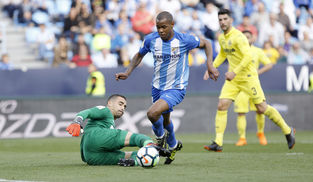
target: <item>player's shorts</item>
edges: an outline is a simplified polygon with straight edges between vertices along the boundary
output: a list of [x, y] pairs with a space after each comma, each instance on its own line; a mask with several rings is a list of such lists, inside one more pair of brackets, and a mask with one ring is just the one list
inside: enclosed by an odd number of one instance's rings
[[161, 99], [166, 101], [170, 109], [162, 113], [165, 114], [173, 111], [173, 107], [179, 104], [183, 100], [186, 93], [186, 90], [184, 89], [177, 89], [161, 90], [157, 89], [154, 87], [152, 87], [152, 100], [154, 104], [157, 100]]
[[[85, 131], [82, 138], [80, 147], [81, 149], [81, 156], [83, 161], [90, 165], [116, 165], [120, 159], [125, 157], [125, 152], [119, 150], [124, 147], [125, 139], [128, 132], [123, 130], [117, 129], [109, 129], [98, 127], [92, 127], [89, 131]], [[136, 153], [132, 154], [132, 158], [133, 157]]]
[[241, 91], [236, 98], [234, 102], [234, 112], [239, 113], [248, 113], [249, 111], [249, 104], [250, 106], [250, 110], [252, 111], [256, 111], [256, 108], [254, 104], [250, 98], [250, 96], [245, 92]]
[[257, 104], [259, 104], [265, 101], [265, 96], [259, 80], [260, 79], [250, 79], [246, 81], [228, 81], [226, 80], [222, 88], [219, 98], [221, 99], [225, 98], [226, 99], [230, 99], [234, 101], [240, 92], [242, 91], [246, 93], [250, 96], [252, 103]]

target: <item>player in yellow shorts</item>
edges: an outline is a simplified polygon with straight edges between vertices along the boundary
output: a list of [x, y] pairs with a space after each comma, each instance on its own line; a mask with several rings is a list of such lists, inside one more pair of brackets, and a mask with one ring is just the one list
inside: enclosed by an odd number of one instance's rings
[[[234, 112], [238, 113], [237, 120], [237, 127], [239, 135], [239, 139], [237, 143], [236, 142], [236, 146], [242, 146], [247, 144], [246, 137], [246, 115], [249, 111], [249, 104], [250, 106], [250, 110], [253, 111], [258, 111], [247, 93], [241, 91], [237, 97], [236, 98], [234, 104]], [[252, 45], [253, 41], [252, 33], [249, 31], [243, 31], [243, 34], [247, 37], [249, 44], [250, 45], [253, 58], [253, 63], [255, 67], [258, 71], [258, 75], [259, 75], [269, 70], [273, 67], [273, 65], [269, 59], [265, 54], [262, 49], [256, 47]], [[265, 136], [264, 134], [265, 118], [264, 114], [263, 114], [256, 112], [257, 134], [257, 136], [261, 145], [267, 145], [267, 141]], [[259, 69], [259, 63], [263, 63], [263, 67]]]
[[[224, 131], [225, 131], [227, 122], [227, 113], [232, 101], [234, 101], [240, 92], [243, 91], [250, 96], [257, 109], [257, 112], [263, 114], [273, 121], [276, 125], [280, 127], [286, 138], [289, 150], [293, 148], [295, 143], [295, 130], [287, 125], [285, 121], [277, 110], [265, 102], [265, 97], [259, 80], [257, 71], [253, 64], [253, 58], [251, 48], [246, 37], [238, 30], [232, 27], [232, 23], [231, 12], [227, 9], [220, 9], [218, 13], [218, 18], [220, 26], [223, 32], [218, 38], [221, 49], [214, 61], [213, 66], [218, 68], [227, 58], [229, 65], [228, 71], [224, 74], [226, 79], [220, 94], [215, 121], [215, 127], [216, 135], [215, 139], [211, 145], [204, 145], [205, 150], [221, 152], [222, 151]], [[208, 79], [209, 74], [206, 70], [204, 77], [204, 79]]]

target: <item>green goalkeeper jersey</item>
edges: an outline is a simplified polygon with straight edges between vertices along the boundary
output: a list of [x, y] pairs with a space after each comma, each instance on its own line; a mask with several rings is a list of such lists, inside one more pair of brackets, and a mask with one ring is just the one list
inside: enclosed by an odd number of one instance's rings
[[88, 129], [91, 128], [96, 127], [100, 127], [110, 129], [115, 129], [115, 124], [113, 115], [109, 109], [107, 107], [103, 106], [98, 106], [88, 109], [82, 111], [77, 114], [78, 117], [82, 117], [83, 121], [87, 119], [88, 119], [88, 121], [84, 129], [85, 132], [88, 132]]

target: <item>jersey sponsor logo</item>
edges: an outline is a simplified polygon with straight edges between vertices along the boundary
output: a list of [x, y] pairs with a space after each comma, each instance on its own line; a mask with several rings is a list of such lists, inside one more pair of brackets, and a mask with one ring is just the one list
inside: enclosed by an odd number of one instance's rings
[[236, 51], [235, 50], [234, 48], [229, 49], [225, 48], [224, 51], [226, 53], [231, 54]]
[[103, 106], [95, 106], [100, 110], [101, 110], [107, 107]]
[[175, 54], [171, 55], [167, 54], [168, 55], [155, 55], [153, 56], [155, 60], [159, 61], [163, 61], [165, 59], [170, 59], [168, 58], [172, 59], [176, 59], [179, 58], [177, 59], [181, 58], [181, 55], [179, 54]]
[[173, 54], [177, 53], [179, 47], [172, 47], [171, 50], [171, 52], [175, 53]]

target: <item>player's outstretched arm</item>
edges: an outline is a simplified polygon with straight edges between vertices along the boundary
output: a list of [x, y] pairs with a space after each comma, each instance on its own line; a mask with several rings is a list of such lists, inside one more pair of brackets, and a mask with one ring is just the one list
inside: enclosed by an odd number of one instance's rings
[[115, 78], [117, 81], [121, 79], [122, 80], [126, 80], [128, 77], [132, 72], [141, 62], [144, 56], [142, 56], [139, 52], [137, 53], [136, 53], [134, 57], [132, 59], [130, 64], [125, 72], [121, 73], [119, 73], [115, 74]]
[[207, 59], [207, 70], [204, 75], [204, 79], [207, 80], [209, 78], [216, 81], [219, 76], [219, 72], [213, 65], [213, 60], [212, 62], [213, 56], [213, 51], [212, 46], [210, 42], [203, 38], [200, 38], [200, 43], [199, 47], [202, 48], [204, 48]]

